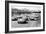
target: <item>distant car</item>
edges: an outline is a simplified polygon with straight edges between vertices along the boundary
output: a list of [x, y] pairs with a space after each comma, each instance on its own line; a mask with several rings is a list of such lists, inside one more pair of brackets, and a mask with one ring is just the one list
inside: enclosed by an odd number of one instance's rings
[[18, 24], [27, 24], [28, 22], [27, 23], [28, 18], [24, 18], [26, 19], [18, 19]]

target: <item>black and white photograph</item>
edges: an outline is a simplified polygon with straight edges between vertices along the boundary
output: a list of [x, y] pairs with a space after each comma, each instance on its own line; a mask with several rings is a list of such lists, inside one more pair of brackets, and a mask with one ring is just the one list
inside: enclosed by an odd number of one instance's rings
[[9, 21], [9, 31], [22, 31], [25, 30], [23, 31], [30, 30], [38, 30], [43, 29], [43, 5], [41, 4], [28, 4], [24, 3], [26, 4], [22, 3], [9, 3], [9, 9], [8, 7], [9, 15], [9, 19], [8, 17]]
[[[10, 15], [9, 17], [11, 17], [9, 18], [11, 20], [10, 27], [11, 27], [11, 29], [14, 29], [14, 28], [28, 28], [31, 27], [32, 28], [32, 27], [41, 27], [42, 23], [41, 23], [41, 18], [43, 18], [43, 17], [41, 17], [41, 14], [42, 14], [42, 7], [38, 5], [28, 5], [28, 4], [25, 5], [25, 4], [18, 4], [17, 2], [16, 4], [13, 4], [11, 2], [10, 7], [9, 7], [10, 11], [9, 10], [10, 14], [9, 15]], [[17, 30], [19, 30], [17, 29]], [[11, 12], [10, 11], [11, 11]]]

